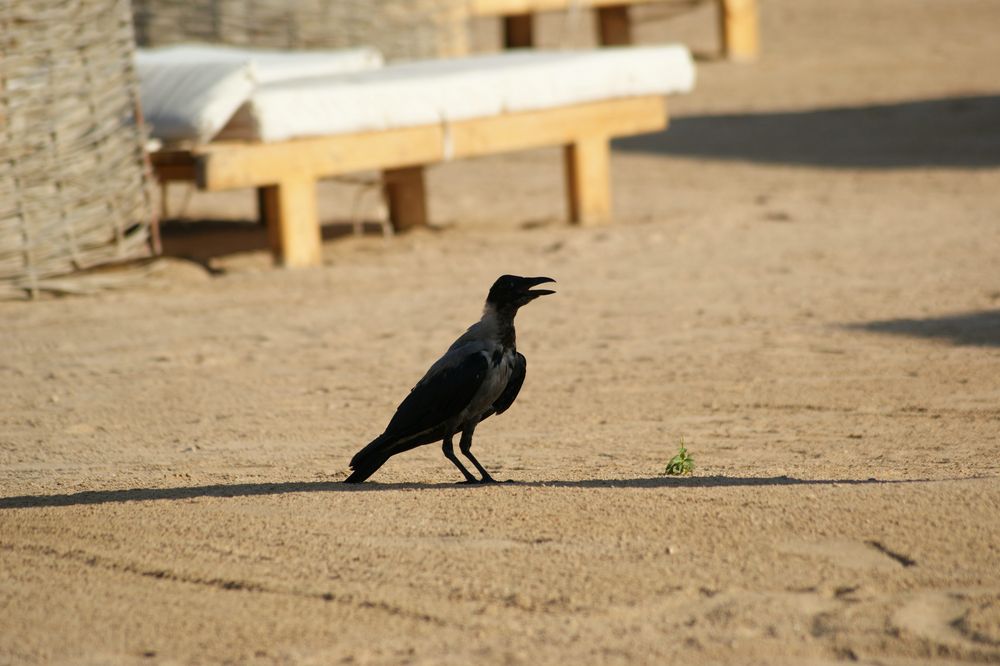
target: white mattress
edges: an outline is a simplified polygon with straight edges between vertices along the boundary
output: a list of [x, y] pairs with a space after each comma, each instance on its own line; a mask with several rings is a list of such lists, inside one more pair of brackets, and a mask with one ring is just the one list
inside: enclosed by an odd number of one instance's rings
[[303, 52], [283, 52], [200, 45], [182, 45], [155, 49], [138, 49], [136, 63], [140, 84], [140, 94], [145, 119], [151, 127], [152, 137], [167, 141], [189, 141], [204, 142], [211, 140], [260, 87], [301, 78], [316, 78], [382, 67], [383, 59], [377, 50], [369, 48], [329, 51]]
[[[210, 108], [212, 113], [187, 110], [185, 117], [211, 116], [211, 123], [203, 122], [191, 136], [178, 132], [165, 136], [154, 120], [179, 115], [157, 108], [152, 116], [148, 103], [156, 96], [145, 91], [156, 86], [154, 78], [142, 82], [143, 102], [154, 125], [154, 136], [167, 140], [188, 139], [204, 141], [208, 138], [276, 141], [299, 137], [365, 131], [449, 122], [512, 112], [543, 109], [585, 102], [642, 95], [689, 92], [693, 87], [696, 73], [689, 52], [682, 45], [652, 47], [624, 47], [582, 51], [512, 51], [499, 54], [395, 64], [379, 68], [361, 67], [350, 73], [300, 74], [289, 67], [275, 65], [274, 75], [250, 77], [250, 89], [241, 103], [233, 107], [232, 102], [245, 87], [239, 75], [226, 69], [232, 63], [217, 63], [211, 68], [220, 75], [215, 85], [231, 95], [224, 106], [210, 95], [171, 95], [173, 101]], [[201, 68], [206, 78], [209, 67], [188, 62], [172, 64], [176, 67]], [[216, 128], [222, 105], [231, 110], [228, 119]]]

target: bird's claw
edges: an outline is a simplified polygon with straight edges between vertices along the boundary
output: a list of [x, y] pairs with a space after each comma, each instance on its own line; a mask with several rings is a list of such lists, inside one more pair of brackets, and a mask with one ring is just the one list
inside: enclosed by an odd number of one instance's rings
[[456, 483], [459, 485], [485, 485], [499, 483], [490, 476], [486, 476], [482, 479], [470, 478]]

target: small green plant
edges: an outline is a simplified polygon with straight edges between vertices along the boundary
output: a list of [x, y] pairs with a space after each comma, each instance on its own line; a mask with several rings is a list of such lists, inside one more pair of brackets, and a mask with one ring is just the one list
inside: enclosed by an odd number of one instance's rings
[[681, 476], [693, 474], [694, 466], [694, 459], [689, 455], [682, 439], [680, 446], [680, 451], [668, 462], [664, 474], [666, 475]]

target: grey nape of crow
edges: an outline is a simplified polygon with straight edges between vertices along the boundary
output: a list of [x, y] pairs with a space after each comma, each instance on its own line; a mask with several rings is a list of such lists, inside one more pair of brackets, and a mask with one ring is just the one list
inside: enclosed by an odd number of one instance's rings
[[[512, 405], [525, 379], [527, 359], [516, 350], [514, 320], [518, 309], [540, 296], [555, 293], [547, 289], [530, 289], [540, 284], [554, 282], [551, 278], [504, 275], [497, 279], [489, 291], [482, 318], [457, 339], [440, 359], [436, 361], [398, 407], [384, 432], [356, 454], [350, 462], [352, 472], [345, 482], [358, 483], [365, 481], [391, 457], [419, 446], [443, 441], [443, 455], [461, 471], [466, 483], [489, 483], [495, 481], [471, 453], [473, 434], [478, 423], [492, 415], [502, 413]], [[453, 436], [461, 432], [459, 448], [481, 474], [481, 481], [471, 474], [453, 452]]]

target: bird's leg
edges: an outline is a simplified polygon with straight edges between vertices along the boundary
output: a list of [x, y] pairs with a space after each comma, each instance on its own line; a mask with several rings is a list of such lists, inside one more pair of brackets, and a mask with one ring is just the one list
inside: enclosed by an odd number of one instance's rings
[[471, 451], [472, 439], [475, 428], [475, 423], [467, 427], [462, 433], [460, 441], [460, 450], [473, 464], [482, 476], [481, 483], [494, 483], [495, 481], [491, 476], [472, 454]]
[[478, 483], [477, 479], [466, 469], [455, 455], [453, 449], [452, 435], [449, 435], [444, 438], [442, 449], [446, 458], [456, 465], [463, 475], [465, 477], [466, 483]]

